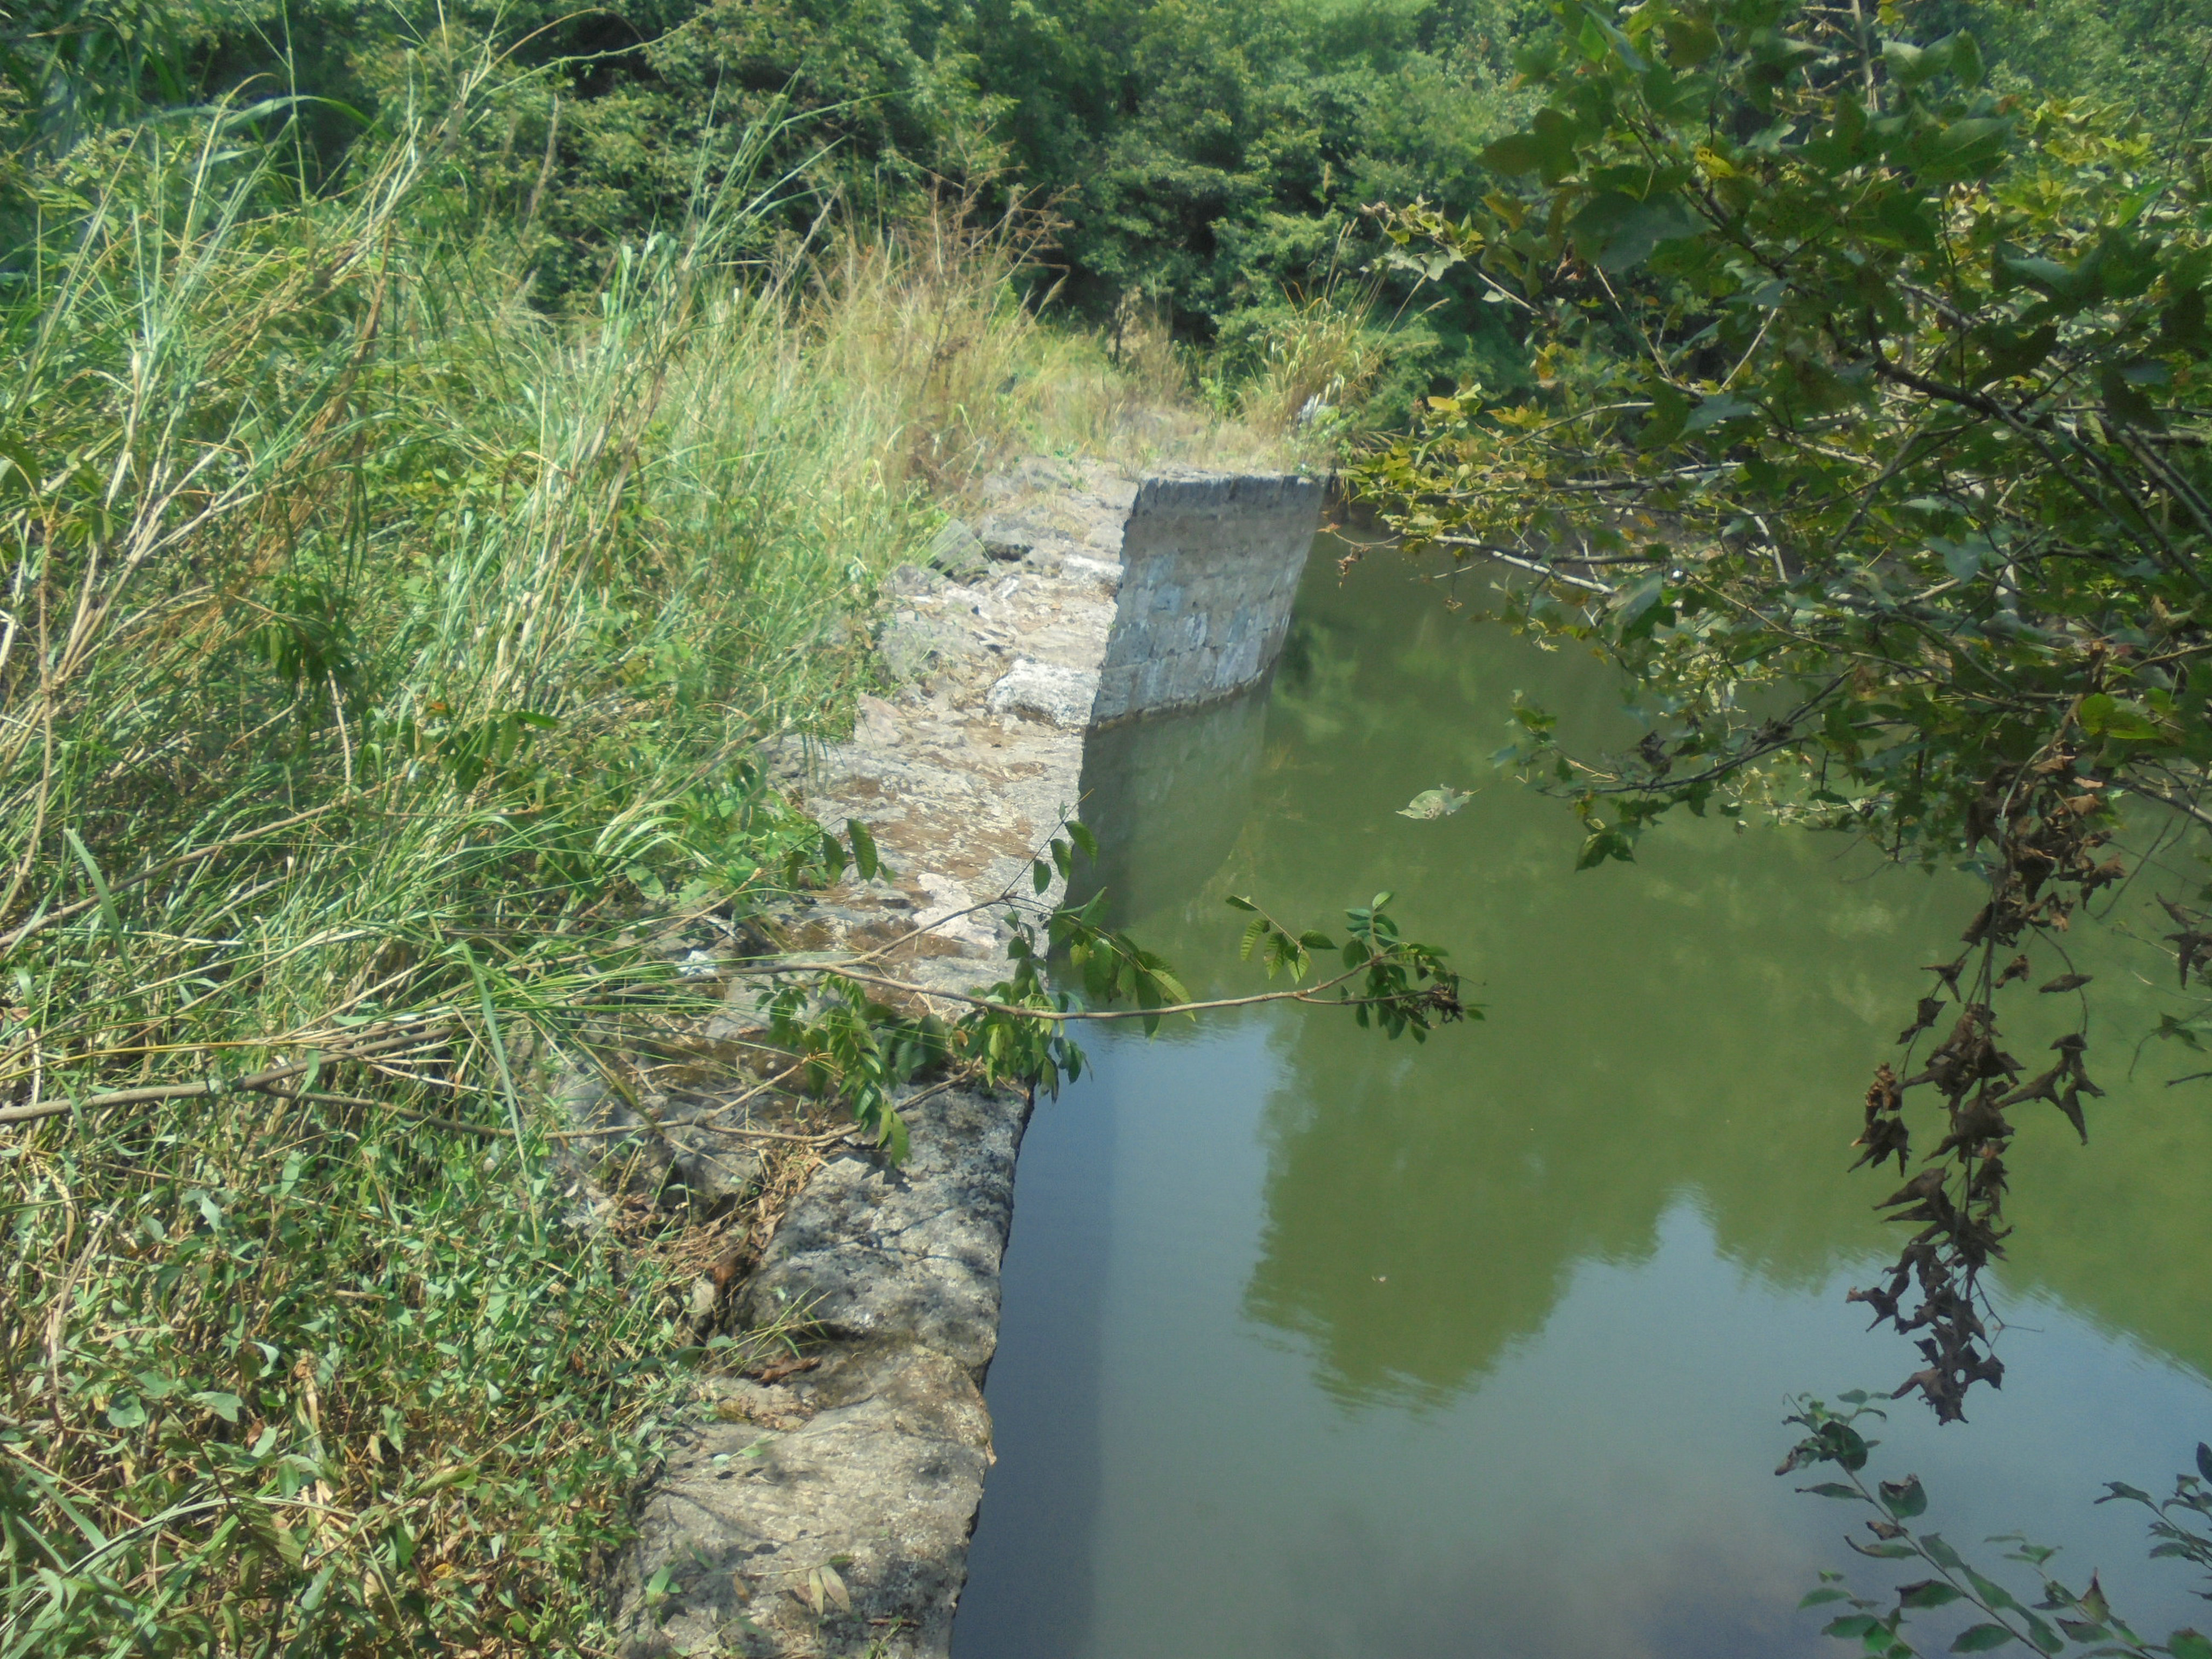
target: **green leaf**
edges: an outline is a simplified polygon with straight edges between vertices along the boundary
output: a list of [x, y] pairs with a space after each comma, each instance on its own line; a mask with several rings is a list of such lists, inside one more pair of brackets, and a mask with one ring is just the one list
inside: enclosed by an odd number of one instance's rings
[[1648, 452], [1662, 448], [1676, 441], [1682, 434], [1691, 409], [1687, 396], [1672, 384], [1662, 381], [1652, 387], [1653, 410], [1638, 435], [1638, 447]]
[[1927, 545], [1941, 556], [1948, 572], [1958, 582], [1972, 581], [1980, 572], [1984, 556], [1990, 550], [1986, 538], [1974, 537], [1962, 542], [1939, 536], [1927, 538]]
[[1989, 1651], [2017, 1639], [2014, 1632], [2000, 1624], [1985, 1622], [1970, 1627], [1954, 1641], [1949, 1650], [1955, 1653], [1974, 1653]]
[[1863, 1495], [1849, 1484], [1836, 1482], [1824, 1482], [1798, 1489], [1801, 1492], [1832, 1498], [1860, 1501]]
[[1964, 1570], [1969, 1581], [1985, 1605], [2016, 1611], [2023, 1610], [2016, 1599], [2006, 1589], [1971, 1566], [1966, 1566]]
[[1660, 26], [1669, 58], [1677, 67], [1690, 68], [1704, 64], [1719, 52], [1721, 44], [1717, 33], [1705, 18], [1669, 15], [1662, 17]]
[[188, 1396], [191, 1401], [211, 1412], [226, 1422], [234, 1424], [238, 1421], [241, 1403], [239, 1396], [227, 1392], [209, 1390], [196, 1392]]
[[1249, 960], [1255, 948], [1269, 931], [1269, 923], [1262, 917], [1255, 916], [1244, 930], [1239, 949], [1239, 960]]
[[1575, 38], [1576, 46], [1586, 61], [1593, 64], [1600, 63], [1607, 57], [1611, 46], [1610, 34], [1595, 15], [1586, 11], [1580, 28]]
[[867, 827], [857, 818], [848, 820], [847, 829], [852, 847], [855, 866], [862, 880], [873, 880], [881, 866], [878, 848]]
[[2161, 735], [2146, 711], [2136, 705], [2124, 703], [2106, 693], [2099, 692], [2082, 698], [2077, 716], [2083, 731], [2090, 735], [2130, 740], [2153, 740]]
[[1717, 425], [1748, 418], [1759, 413], [1757, 406], [1730, 393], [1722, 392], [1704, 398], [1691, 413], [1686, 423], [1686, 431], [1692, 434], [1700, 433]]
[[2034, 255], [2017, 257], [2000, 252], [1995, 263], [2000, 275], [2027, 284], [2045, 295], [2063, 315], [2076, 311], [2095, 298], [2102, 285], [2100, 255], [2094, 252], [2071, 264]]
[[1923, 48], [1899, 40], [1883, 42], [1881, 57], [1891, 78], [1899, 84], [1907, 87], [1917, 85], [1931, 78], [1946, 66], [1944, 58]]
[[1232, 894], [1224, 896], [1224, 903], [1233, 908], [1248, 912], [1256, 911], [1257, 907], [1249, 899]]
[[2212, 1641], [2192, 1628], [2185, 1628], [2174, 1631], [2169, 1637], [2166, 1646], [2174, 1659], [2212, 1659]]
[[1843, 1616], [1832, 1620], [1822, 1629], [1821, 1634], [1832, 1637], [1851, 1638], [1863, 1637], [1878, 1627], [1880, 1621], [1869, 1615], [1860, 1613]]
[[1951, 38], [1951, 68], [1955, 77], [1964, 85], [1971, 88], [1980, 85], [1985, 76], [1985, 67], [1983, 56], [1974, 36], [1962, 29]]
[[1694, 235], [1703, 228], [1702, 222], [1681, 199], [1672, 195], [1641, 200], [1620, 191], [1601, 191], [1590, 198], [1567, 227], [1578, 252], [1608, 273], [1624, 272], [1644, 262], [1659, 244]]
[[2013, 125], [2007, 117], [1984, 117], [1956, 120], [1921, 141], [1913, 157], [1919, 177], [1929, 184], [1944, 185], [1983, 177], [2000, 167], [2009, 151]]
[[2088, 1587], [2080, 1599], [2080, 1608], [2091, 1619], [2101, 1624], [2111, 1620], [2112, 1611], [2107, 1599], [2102, 1589], [2100, 1577], [2094, 1572]]
[[1593, 868], [1609, 860], [1625, 862], [1633, 862], [1633, 848], [1627, 836], [1616, 828], [1601, 828], [1592, 832], [1586, 839], [1577, 856], [1576, 866], [1577, 871]]
[[1512, 134], [1494, 142], [1480, 152], [1479, 159], [1491, 170], [1512, 176], [1535, 173], [1543, 166], [1549, 152], [1533, 133]]
[[96, 894], [100, 913], [112, 943], [118, 954], [124, 954], [128, 947], [109, 887], [88, 849], [72, 828], [64, 827], [64, 836], [88, 876]]
[[2202, 356], [2212, 344], [2212, 332], [2207, 332], [2208, 309], [2204, 291], [2191, 287], [2173, 297], [2162, 312], [2160, 344], [2166, 349], [2184, 350]]
[[1898, 1519], [1908, 1519], [1922, 1514], [1927, 1507], [1927, 1496], [1917, 1476], [1908, 1476], [1904, 1482], [1881, 1481], [1879, 1486], [1879, 1492], [1884, 1505]]
[[1514, 46], [1509, 57], [1516, 74], [1525, 82], [1540, 82], [1550, 78], [1558, 67], [1558, 51], [1556, 39], [1548, 34], [1539, 34], [1536, 38]]
[[331, 1582], [342, 1563], [337, 1559], [325, 1561], [300, 1599], [299, 1607], [303, 1613], [313, 1613], [321, 1605]]
[[1627, 630], [1660, 600], [1665, 591], [1667, 572], [1662, 568], [1648, 572], [1633, 582], [1616, 591], [1609, 603], [1623, 629]]
[[2107, 362], [2100, 368], [2100, 389], [2109, 411], [2128, 423], [2161, 430], [2166, 423], [2163, 414], [2139, 388], [2144, 381], [2129, 372], [2129, 366]]
[[2057, 329], [2048, 325], [2026, 331], [1997, 325], [1975, 331], [1972, 337], [1987, 357], [1987, 379], [2005, 379], [2022, 375], [2043, 362], [2057, 343]]
[[35, 456], [23, 445], [0, 435], [0, 501], [13, 496], [28, 496], [37, 490], [41, 468]]
[[1457, 813], [1472, 797], [1443, 786], [1417, 793], [1404, 808], [1398, 809], [1398, 815], [1418, 820], [1431, 820]]
[[1939, 1607], [1963, 1599], [1963, 1593], [1954, 1586], [1941, 1580], [1924, 1580], [1899, 1588], [1899, 1606], [1916, 1609]]
[[1479, 158], [1485, 166], [1497, 172], [1510, 174], [1539, 173], [1547, 185], [1572, 172], [1575, 163], [1574, 125], [1569, 117], [1556, 110], [1547, 108], [1538, 111], [1528, 131], [1498, 139], [1481, 152]]

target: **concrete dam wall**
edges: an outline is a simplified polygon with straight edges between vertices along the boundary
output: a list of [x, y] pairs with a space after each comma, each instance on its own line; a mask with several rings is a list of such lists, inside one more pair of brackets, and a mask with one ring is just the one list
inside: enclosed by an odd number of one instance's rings
[[[1325, 492], [1313, 477], [1171, 471], [1134, 481], [1108, 469], [1030, 460], [998, 482], [978, 526], [949, 525], [921, 562], [891, 573], [878, 643], [893, 694], [863, 697], [849, 742], [786, 744], [769, 757], [779, 776], [819, 823], [866, 822], [888, 863], [878, 876], [793, 897], [785, 930], [824, 959], [859, 952], [913, 1005], [957, 1017], [963, 997], [1007, 972], [1008, 908], [1040, 919], [1066, 896], [1058, 879], [1035, 893], [1030, 861], [1071, 810], [1101, 821], [1102, 864], [1084, 880], [1117, 879], [1116, 849], [1139, 823], [1164, 831], [1249, 774], [1264, 709], [1224, 701], [1264, 678], [1281, 648]], [[803, 1307], [811, 1333], [804, 1366], [773, 1381], [706, 1372], [669, 1435], [665, 1463], [638, 1499], [639, 1536], [610, 1587], [627, 1659], [715, 1651], [777, 1659], [945, 1659], [992, 1444], [982, 1381], [997, 1344], [1000, 1273], [1029, 1103], [1020, 1091], [964, 1087], [910, 1093], [911, 1157], [900, 1165], [857, 1139], [827, 1149], [745, 1280], [696, 1284], [689, 1314], [698, 1342]], [[1116, 768], [1146, 714], [1211, 706], [1143, 776]], [[731, 1157], [706, 1130], [662, 1116], [655, 1128], [679, 1169]], [[757, 1036], [758, 982], [737, 980], [708, 1039]], [[584, 1114], [587, 1127], [617, 1109], [605, 1100]]]
[[1294, 598], [1318, 524], [1324, 486], [1317, 479], [1293, 475], [1216, 475], [1148, 477], [1136, 493], [1122, 532], [1121, 585], [1090, 720], [1093, 726], [1214, 701], [1249, 684], [1267, 671], [1282, 647]]

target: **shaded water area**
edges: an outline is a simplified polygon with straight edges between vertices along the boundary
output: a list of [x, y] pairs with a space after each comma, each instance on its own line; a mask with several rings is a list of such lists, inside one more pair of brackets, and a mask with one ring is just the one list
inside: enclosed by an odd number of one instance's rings
[[[1419, 789], [1485, 779], [1516, 689], [1558, 711], [1571, 738], [1633, 738], [1609, 671], [1451, 613], [1394, 557], [1372, 558], [1340, 586], [1329, 546], [1318, 549], [1273, 684], [1239, 702], [1094, 738], [1084, 785], [1116, 914], [1207, 996], [1258, 988], [1224, 895], [1247, 893], [1292, 924], [1328, 926], [1386, 886], [1409, 933], [1451, 949], [1487, 1019], [1395, 1045], [1328, 1011], [1277, 1006], [1198, 1026], [1087, 1039], [1096, 1072], [1036, 1112], [1022, 1156], [1000, 1352], [988, 1380], [998, 1445], [956, 1635], [957, 1659], [1427, 1659], [1427, 1656], [1781, 1656], [1841, 1651], [1796, 1604], [1826, 1566], [1869, 1588], [1896, 1580], [1840, 1542], [1857, 1515], [1774, 1478], [1792, 1394], [1894, 1386], [1917, 1360], [1844, 1298], [1897, 1248], [1869, 1209], [1895, 1182], [1845, 1170], [1864, 1085], [1978, 901], [1967, 878], [1894, 869], [1839, 839], [1686, 818], [1647, 837], [1636, 864], [1574, 872], [1579, 827], [1561, 803], [1492, 782], [1455, 817], [1417, 823], [1394, 812]], [[2075, 935], [2100, 979], [2091, 1068], [2107, 1088], [2084, 1150], [2056, 1113], [2029, 1108], [2014, 1163], [2012, 1255], [1994, 1289], [2008, 1382], [1942, 1430], [1915, 1403], [1894, 1405], [1874, 1470], [1928, 1481], [1931, 1523], [1962, 1546], [2014, 1528], [2066, 1547], [2059, 1567], [2077, 1587], [2092, 1569], [2146, 1632], [2208, 1620], [2186, 1573], [2145, 1559], [2142, 1511], [2090, 1505], [2108, 1478], [2164, 1491], [2211, 1425], [2212, 1085], [2164, 1086], [2192, 1057], [2154, 1047], [2128, 1077], [2132, 1044], [2164, 1006], [2172, 963], [2122, 936], [2168, 932], [2142, 881], [2119, 898], [2113, 935]], [[2049, 997], [2011, 1017], [2014, 1052], [2039, 1054], [2065, 1015]]]

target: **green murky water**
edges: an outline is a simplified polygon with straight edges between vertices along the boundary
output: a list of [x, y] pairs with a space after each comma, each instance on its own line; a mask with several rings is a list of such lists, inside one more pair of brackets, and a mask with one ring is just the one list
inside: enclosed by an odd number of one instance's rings
[[[1023, 1155], [1000, 1352], [988, 1382], [999, 1443], [955, 1641], [958, 1659], [1427, 1659], [1427, 1656], [1778, 1656], [1836, 1650], [1795, 1605], [1823, 1565], [1882, 1581], [1838, 1542], [1851, 1516], [1773, 1477], [1790, 1394], [1892, 1385], [1914, 1365], [1908, 1346], [1842, 1299], [1882, 1261], [1879, 1178], [1844, 1176], [1859, 1093], [1973, 904], [1966, 879], [1893, 870], [1839, 841], [1687, 820], [1647, 840], [1637, 865], [1574, 873], [1577, 824], [1561, 805], [1496, 783], [1454, 818], [1416, 823], [1393, 812], [1420, 788], [1483, 778], [1514, 690], [1533, 694], [1592, 740], [1626, 732], [1608, 673], [1449, 613], [1394, 559], [1370, 560], [1346, 586], [1318, 553], [1279, 672], [1260, 696], [1094, 739], [1085, 782], [1119, 915], [1178, 963], [1199, 994], [1251, 988], [1226, 892], [1325, 926], [1386, 886], [1409, 933], [1452, 949], [1488, 1017], [1414, 1048], [1316, 1010], [1273, 1009], [1198, 1029], [1091, 1042], [1097, 1074], [1038, 1112]], [[2128, 1078], [2132, 1041], [2164, 1006], [2160, 960], [2123, 938], [2082, 939], [2102, 989], [2091, 1066], [2109, 1090], [2084, 1151], [2057, 1115], [2029, 1120], [2014, 1162], [2014, 1254], [1996, 1289], [2009, 1381], [1948, 1430], [1900, 1404], [1877, 1456], [1883, 1474], [1921, 1473], [1954, 1540], [2022, 1527], [2066, 1548], [2078, 1580], [2094, 1565], [2149, 1626], [2206, 1619], [2185, 1576], [2145, 1561], [2138, 1519], [2090, 1503], [2106, 1478], [2163, 1488], [2211, 1426], [2212, 1097], [2162, 1085], [2189, 1058], [2153, 1050]], [[2163, 933], [2142, 883], [2118, 901], [2119, 932]]]

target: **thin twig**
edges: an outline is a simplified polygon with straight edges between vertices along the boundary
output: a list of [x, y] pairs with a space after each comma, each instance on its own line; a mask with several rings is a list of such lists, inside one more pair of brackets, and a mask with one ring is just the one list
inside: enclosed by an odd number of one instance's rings
[[[809, 1145], [825, 1145], [852, 1133], [851, 1125], [811, 1135], [724, 1125], [702, 1121], [665, 1123], [648, 1121], [617, 1126], [598, 1126], [580, 1129], [545, 1132], [544, 1139], [556, 1141], [618, 1137], [634, 1134], [655, 1134], [665, 1139], [671, 1129], [695, 1129], [721, 1135]], [[511, 1130], [479, 1130], [483, 1133], [511, 1136]]]
[[1367, 963], [1310, 987], [1255, 994], [1248, 996], [1133, 1008], [1057, 1010], [1009, 1004], [981, 996], [918, 985], [850, 970], [834, 963], [769, 963], [738, 965], [732, 972], [769, 976], [797, 973], [827, 972], [861, 983], [920, 996], [952, 1000], [989, 1012], [1056, 1022], [1081, 1022], [1160, 1018], [1285, 1001], [1353, 1006], [1399, 1000], [1395, 998], [1326, 999], [1322, 994], [1354, 978], [1365, 970]]
[[320, 1051], [313, 1057], [232, 1079], [216, 1078], [187, 1084], [154, 1085], [92, 1096], [81, 1100], [64, 1099], [33, 1105], [0, 1109], [0, 1125], [32, 1121], [66, 1114], [239, 1092], [288, 1093], [273, 1086], [326, 1064], [343, 1063], [433, 1043], [451, 1035], [455, 1027], [447, 1025], [403, 1033], [369, 1042]]

